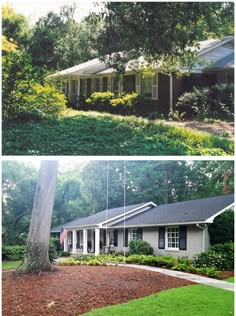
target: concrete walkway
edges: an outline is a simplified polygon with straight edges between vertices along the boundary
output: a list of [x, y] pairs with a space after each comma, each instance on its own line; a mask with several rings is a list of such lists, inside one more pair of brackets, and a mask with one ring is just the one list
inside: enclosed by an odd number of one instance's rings
[[235, 284], [224, 281], [206, 277], [188, 273], [179, 271], [171, 270], [155, 267], [146, 266], [142, 265], [128, 264], [117, 264], [120, 266], [130, 267], [140, 269], [162, 273], [170, 276], [188, 280], [194, 282], [223, 289], [225, 290], [234, 291], [234, 285]]

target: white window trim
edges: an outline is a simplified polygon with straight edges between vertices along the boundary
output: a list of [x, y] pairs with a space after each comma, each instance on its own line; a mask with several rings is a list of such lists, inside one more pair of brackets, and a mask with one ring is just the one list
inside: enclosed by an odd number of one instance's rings
[[133, 231], [136, 231], [138, 235], [138, 228], [132, 228], [128, 230], [128, 242], [131, 241], [135, 241], [139, 239], [134, 239], [132, 238], [131, 240], [131, 237], [133, 233]]
[[80, 245], [78, 246], [83, 247], [84, 241], [83, 231], [81, 230], [79, 231], [80, 237]]
[[[158, 100], [158, 89], [159, 83], [158, 78], [159, 80], [158, 76], [158, 73], [155, 73], [152, 77], [152, 100]], [[153, 97], [153, 89], [156, 89], [156, 98]], [[153, 77], [156, 76], [156, 84], [153, 84], [153, 80], [154, 82]]]
[[165, 241], [166, 245], [165, 250], [172, 251], [179, 251], [179, 247], [177, 248], [168, 247], [168, 229], [177, 228], [178, 228], [179, 231], [179, 226], [167, 226], [165, 230], [165, 237], [166, 243]]

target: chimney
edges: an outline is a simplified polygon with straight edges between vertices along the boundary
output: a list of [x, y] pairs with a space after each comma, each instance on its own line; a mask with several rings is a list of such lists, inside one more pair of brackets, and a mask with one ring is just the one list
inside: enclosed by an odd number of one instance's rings
[[224, 171], [223, 175], [224, 179], [224, 194], [226, 194], [230, 193], [230, 187], [229, 180], [230, 172], [228, 171]]

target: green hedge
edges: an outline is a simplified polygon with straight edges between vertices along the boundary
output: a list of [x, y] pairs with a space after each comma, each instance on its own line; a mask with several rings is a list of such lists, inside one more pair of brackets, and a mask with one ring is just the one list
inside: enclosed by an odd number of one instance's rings
[[218, 84], [213, 86], [205, 87], [194, 87], [192, 92], [186, 92], [181, 96], [180, 96], [176, 105], [176, 112], [173, 114], [175, 118], [186, 119], [201, 119], [208, 118], [232, 120], [234, 119], [234, 84]]
[[217, 269], [222, 271], [223, 270], [233, 270], [234, 268], [234, 245], [233, 241], [228, 243], [222, 244], [216, 244], [208, 251], [197, 255], [193, 257], [193, 266], [200, 268], [204, 268], [209, 267]]
[[2, 249], [2, 260], [21, 260], [24, 256], [26, 248], [25, 246], [20, 246], [16, 245], [14, 246], [3, 246]]
[[141, 240], [134, 240], [129, 242], [129, 253], [130, 255], [135, 254], [152, 255], [154, 252], [154, 250], [148, 242]]

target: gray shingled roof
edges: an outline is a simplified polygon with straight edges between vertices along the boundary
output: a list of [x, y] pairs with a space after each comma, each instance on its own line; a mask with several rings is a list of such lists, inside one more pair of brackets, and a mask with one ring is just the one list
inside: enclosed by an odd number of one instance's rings
[[205, 71], [212, 71], [226, 69], [233, 69], [234, 67], [234, 53], [231, 53], [225, 57], [215, 62], [214, 64], [210, 65], [203, 70]]
[[[106, 210], [103, 211], [87, 217], [83, 218], [78, 218], [74, 220], [63, 225], [64, 228], [69, 228], [86, 225], [92, 225], [90, 226], [96, 225], [106, 220]], [[107, 219], [110, 219], [116, 216], [121, 215], [122, 215], [124, 211], [124, 207], [123, 206], [121, 207], [110, 209], [108, 209], [107, 214]], [[148, 203], [141, 203], [139, 204], [138, 204], [126, 206], [125, 211], [127, 212], [136, 208], [144, 205]]]
[[[137, 215], [128, 219], [126, 219], [125, 224], [127, 226], [131, 225], [131, 226], [135, 225], [140, 226], [145, 225], [149, 225], [172, 224], [179, 223], [196, 222], [196, 223], [205, 221], [209, 218], [222, 210], [230, 205], [234, 202], [234, 194], [219, 196], [207, 198], [167, 204], [155, 207], [143, 213]], [[123, 226], [125, 222], [121, 221], [111, 226]]]

